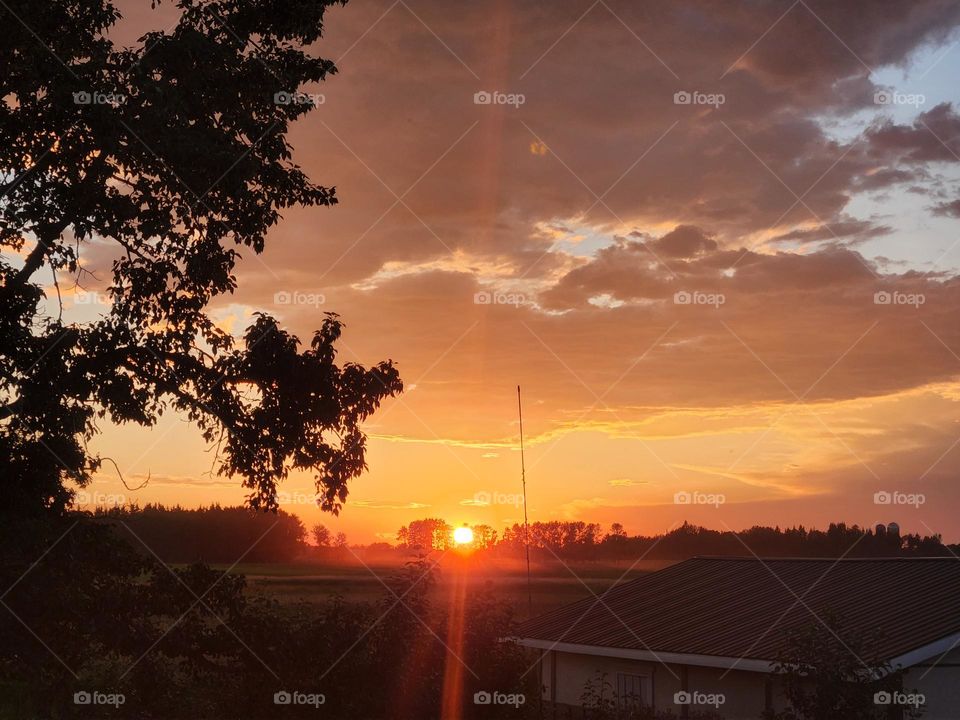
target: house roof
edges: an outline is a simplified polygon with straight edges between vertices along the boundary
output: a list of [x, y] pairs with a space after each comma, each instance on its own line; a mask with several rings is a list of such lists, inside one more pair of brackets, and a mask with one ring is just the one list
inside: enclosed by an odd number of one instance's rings
[[517, 633], [521, 644], [533, 647], [633, 658], [768, 671], [784, 649], [787, 631], [819, 624], [830, 611], [843, 619], [842, 632], [850, 637], [880, 631], [879, 656], [895, 665], [908, 666], [939, 655], [960, 645], [960, 562], [955, 558], [801, 559], [710, 558], [700, 556], [612, 587], [597, 598], [592, 596], [523, 622]]

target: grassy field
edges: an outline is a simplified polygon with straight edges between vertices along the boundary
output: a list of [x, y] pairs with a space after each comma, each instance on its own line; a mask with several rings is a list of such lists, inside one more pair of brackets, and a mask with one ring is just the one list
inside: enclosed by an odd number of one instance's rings
[[[303, 602], [319, 603], [338, 596], [353, 602], [376, 601], [388, 595], [383, 582], [401, 569], [401, 563], [381, 561], [364, 564], [358, 561], [346, 563], [314, 562], [236, 565], [230, 572], [246, 575], [249, 594], [271, 597], [285, 603]], [[565, 565], [558, 562], [554, 564], [537, 564], [532, 569], [530, 587], [533, 614], [601, 593], [617, 581], [627, 581], [652, 570], [655, 566], [637, 566], [590, 563], [572, 563]], [[440, 598], [446, 595], [456, 581], [463, 580], [467, 592], [489, 586], [497, 596], [511, 603], [521, 620], [529, 615], [528, 588], [525, 566], [514, 563], [482, 563], [456, 558], [447, 562], [445, 558], [437, 564], [437, 580], [433, 591]], [[218, 566], [225, 571], [229, 566]]]

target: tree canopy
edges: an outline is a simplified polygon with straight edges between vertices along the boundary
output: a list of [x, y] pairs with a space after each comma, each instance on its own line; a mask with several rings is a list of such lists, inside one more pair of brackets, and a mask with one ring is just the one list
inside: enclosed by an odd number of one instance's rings
[[[239, 339], [217, 326], [207, 306], [237, 288], [234, 269], [243, 252], [260, 253], [283, 208], [336, 204], [335, 188], [312, 183], [293, 161], [287, 133], [291, 123], [314, 108], [312, 102], [289, 101], [304, 84], [322, 81], [337, 71], [333, 63], [312, 53], [331, 0], [178, 0], [179, 20], [172, 29], [146, 33], [134, 47], [116, 47], [109, 33], [121, 16], [110, 0], [8, 0], [4, 42], [0, 47], [0, 227], [0, 451], [7, 509], [22, 515], [65, 511], [71, 500], [70, 482], [83, 487], [105, 460], [87, 447], [101, 420], [150, 426], [171, 409], [189, 418], [217, 451], [219, 473], [241, 478], [253, 508], [276, 509], [276, 486], [293, 469], [314, 471], [322, 508], [337, 512], [347, 496], [347, 483], [364, 469], [365, 437], [359, 426], [385, 398], [403, 390], [397, 370], [389, 359], [370, 367], [335, 363], [342, 322], [329, 312], [305, 348], [271, 316], [260, 313]], [[98, 318], [82, 322], [64, 320], [62, 295], [85, 287], [87, 253], [113, 256], [108, 304]]]

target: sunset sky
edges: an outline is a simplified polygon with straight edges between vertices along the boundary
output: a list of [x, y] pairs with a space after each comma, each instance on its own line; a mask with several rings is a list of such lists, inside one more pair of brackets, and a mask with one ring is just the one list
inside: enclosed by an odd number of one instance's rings
[[[436, 0], [373, 0], [331, 10], [320, 52], [338, 63], [339, 73], [321, 86], [301, 88], [323, 102], [293, 128], [294, 159], [316, 183], [337, 187], [339, 206], [288, 210], [261, 257], [246, 249], [237, 274], [240, 290], [214, 305], [219, 322], [239, 334], [258, 310], [270, 312], [306, 340], [330, 310], [346, 322], [341, 361], [396, 360], [407, 389], [367, 423], [369, 472], [356, 481], [339, 519], [313, 508], [311, 475], [290, 477], [284, 508], [363, 542], [393, 538], [399, 526], [425, 516], [498, 527], [522, 520], [516, 386], [522, 384], [530, 518], [622, 522], [630, 532], [659, 533], [686, 520], [715, 528], [896, 520], [906, 529], [960, 541], [960, 232], [960, 4], [946, 0], [867, 2], [578, 1], [449, 3]], [[113, 457], [131, 485], [151, 477], [147, 488], [130, 494], [107, 466], [87, 492], [188, 505], [243, 502], [241, 481], [210, 474], [213, 454], [185, 419], [168, 413], [154, 429], [106, 426], [91, 447]], [[128, 1], [118, 38], [131, 42], [145, 28], [167, 29], [176, 18], [175, 7]], [[81, 259], [107, 285], [113, 248], [103, 243]], [[70, 289], [73, 318], [97, 314], [99, 297]], [[877, 505], [877, 492], [921, 494], [922, 505]], [[722, 495], [722, 506], [676, 504], [679, 492]]]

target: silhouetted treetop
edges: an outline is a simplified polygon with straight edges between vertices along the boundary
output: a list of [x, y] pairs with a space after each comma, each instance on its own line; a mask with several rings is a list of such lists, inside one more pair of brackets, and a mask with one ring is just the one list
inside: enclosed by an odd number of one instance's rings
[[[329, 0], [179, 0], [179, 20], [174, 28], [145, 34], [133, 48], [116, 48], [108, 35], [120, 16], [108, 0], [9, 0], [0, 59], [0, 240], [0, 450], [8, 508], [18, 512], [63, 511], [71, 499], [65, 480], [85, 485], [103, 462], [86, 448], [99, 418], [150, 426], [169, 408], [188, 416], [221, 454], [220, 473], [241, 476], [253, 508], [276, 508], [276, 486], [291, 469], [314, 470], [324, 509], [336, 512], [347, 496], [347, 481], [364, 470], [365, 438], [358, 425], [386, 398], [403, 390], [398, 373], [390, 360], [370, 368], [334, 362], [342, 323], [329, 313], [305, 350], [271, 316], [260, 314], [239, 341], [212, 320], [207, 305], [217, 297], [234, 291], [238, 246], [259, 254], [283, 207], [335, 204], [335, 188], [313, 184], [293, 161], [286, 135], [291, 122], [314, 108], [307, 96], [290, 96], [305, 84], [323, 80], [337, 69], [308, 47], [320, 38]], [[60, 292], [81, 289], [90, 278], [84, 260], [106, 253], [113, 258], [109, 297], [97, 320], [65, 322]]]

